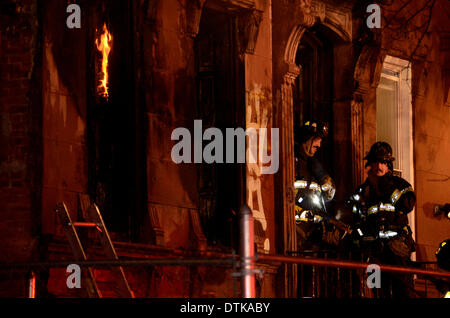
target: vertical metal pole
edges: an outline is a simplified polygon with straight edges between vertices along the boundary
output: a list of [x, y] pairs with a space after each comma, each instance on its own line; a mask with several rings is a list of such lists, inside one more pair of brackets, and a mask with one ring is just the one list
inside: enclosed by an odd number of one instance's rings
[[300, 295], [302, 299], [304, 296], [304, 266], [302, 263], [300, 266], [301, 273], [300, 274], [300, 286], [299, 284], [300, 291]]
[[[328, 277], [328, 268], [326, 267], [323, 269], [324, 273], [323, 277], [321, 280], [321, 284], [323, 287], [323, 295], [320, 296], [324, 297], [328, 297], [328, 282], [329, 284]], [[328, 259], [328, 251], [325, 251], [324, 256], [325, 259]]]
[[367, 286], [367, 276], [368, 276], [366, 271], [364, 270], [362, 270], [361, 278], [362, 282], [361, 283], [362, 289], [361, 294], [361, 298], [366, 298], [370, 293]]
[[312, 267], [312, 298], [316, 298], [317, 297], [316, 288], [316, 268], [314, 264]]
[[[341, 297], [341, 287], [342, 289], [341, 283], [341, 279], [340, 277], [341, 273], [341, 269], [340, 267], [336, 267], [336, 297], [339, 298]], [[342, 259], [342, 256], [340, 252], [339, 251], [336, 255], [337, 260], [338, 259]]]
[[247, 298], [255, 298], [255, 287], [254, 264], [254, 222], [252, 212], [247, 205], [243, 205], [240, 210], [240, 247], [241, 261], [242, 297]]
[[28, 298], [35, 298], [36, 282], [36, 276], [33, 270], [29, 273], [28, 280]]
[[338, 298], [342, 297], [343, 293], [341, 291], [343, 287], [341, 281], [340, 277], [341, 273], [340, 271], [340, 267], [337, 267], [337, 272], [336, 270], [337, 276], [337, 284], [336, 282], [337, 288], [336, 292], [337, 298]]
[[[344, 271], [344, 273], [347, 272], [349, 273], [349, 294], [350, 296], [348, 297], [352, 298], [353, 296], [353, 288], [352, 273], [352, 269], [347, 270], [349, 271]], [[352, 260], [352, 255], [350, 251], [349, 254], [349, 259]]]
[[[233, 298], [237, 298], [237, 281], [236, 283], [237, 278], [236, 275], [233, 275]], [[236, 273], [236, 261], [235, 254], [236, 254], [234, 249], [232, 250], [233, 264], [232, 262], [233, 273]]]

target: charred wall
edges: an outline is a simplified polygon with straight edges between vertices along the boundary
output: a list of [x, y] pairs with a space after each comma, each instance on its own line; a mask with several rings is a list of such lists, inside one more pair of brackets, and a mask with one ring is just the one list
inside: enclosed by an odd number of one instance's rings
[[[175, 164], [171, 157], [171, 149], [174, 143], [170, 138], [173, 129], [184, 126], [193, 134], [194, 119], [202, 120], [203, 128], [216, 127], [225, 132], [225, 128], [248, 127], [271, 127], [271, 89], [270, 6], [256, 7], [241, 7], [237, 4], [217, 1], [198, 2], [194, 1], [158, 1], [148, 3], [151, 10], [146, 11], [153, 27], [146, 26], [142, 32], [143, 46], [148, 53], [143, 58], [145, 77], [150, 79], [145, 89], [146, 124], [148, 128], [147, 151], [147, 170], [148, 216], [150, 223], [149, 240], [167, 248], [179, 248], [196, 253], [230, 253], [237, 250], [237, 219], [236, 214], [241, 203], [248, 203], [254, 206], [259, 224], [259, 248], [273, 251], [273, 234], [275, 230], [273, 219], [272, 175], [260, 179], [257, 188], [251, 183], [253, 193], [249, 194], [248, 179], [256, 167], [248, 170], [241, 164]], [[195, 288], [186, 288], [185, 281], [175, 279], [169, 283], [180, 287], [172, 289], [202, 295], [233, 295], [233, 286], [228, 272], [224, 275], [217, 273], [218, 280], [214, 283], [204, 269], [193, 270], [181, 269], [173, 278], [170, 270], [161, 273], [161, 287], [175, 277], [192, 277]], [[261, 285], [261, 292], [270, 296], [272, 279], [270, 275]], [[261, 108], [257, 109], [256, 102]]]

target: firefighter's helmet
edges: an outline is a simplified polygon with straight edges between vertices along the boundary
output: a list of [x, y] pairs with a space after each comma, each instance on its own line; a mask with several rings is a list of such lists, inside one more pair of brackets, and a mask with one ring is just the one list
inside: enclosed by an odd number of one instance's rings
[[386, 142], [377, 142], [371, 146], [369, 153], [362, 159], [367, 160], [366, 167], [371, 164], [371, 163], [376, 162], [386, 163], [391, 171], [393, 168], [392, 162], [396, 159], [392, 156], [392, 149], [390, 145]]
[[300, 127], [296, 126], [294, 130], [295, 136], [295, 138], [300, 144], [305, 142], [311, 138], [312, 137], [318, 137], [323, 138], [327, 137], [329, 128], [327, 123], [322, 121], [307, 121], [301, 126]]
[[435, 254], [437, 259], [438, 266], [443, 269], [449, 271], [450, 271], [450, 239], [447, 239], [440, 243], [438, 249]]

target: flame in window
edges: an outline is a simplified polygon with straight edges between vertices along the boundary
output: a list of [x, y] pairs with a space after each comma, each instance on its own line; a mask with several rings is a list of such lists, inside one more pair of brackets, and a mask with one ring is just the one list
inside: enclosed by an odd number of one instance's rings
[[100, 37], [100, 39], [96, 39], [95, 43], [98, 49], [102, 54], [102, 78], [97, 88], [98, 94], [107, 99], [109, 95], [108, 90], [108, 57], [111, 50], [112, 36], [108, 30], [104, 22], [103, 28], [103, 32]]

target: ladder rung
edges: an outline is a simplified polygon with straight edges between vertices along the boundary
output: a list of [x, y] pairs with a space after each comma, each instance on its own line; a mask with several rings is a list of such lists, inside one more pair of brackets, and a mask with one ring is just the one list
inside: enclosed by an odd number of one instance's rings
[[92, 222], [73, 222], [73, 225], [76, 227], [91, 227], [95, 228], [100, 232], [102, 232], [102, 230], [99, 225], [101, 225], [100, 224]]
[[77, 227], [95, 227], [99, 225], [97, 223], [89, 222], [73, 222], [73, 225]]

